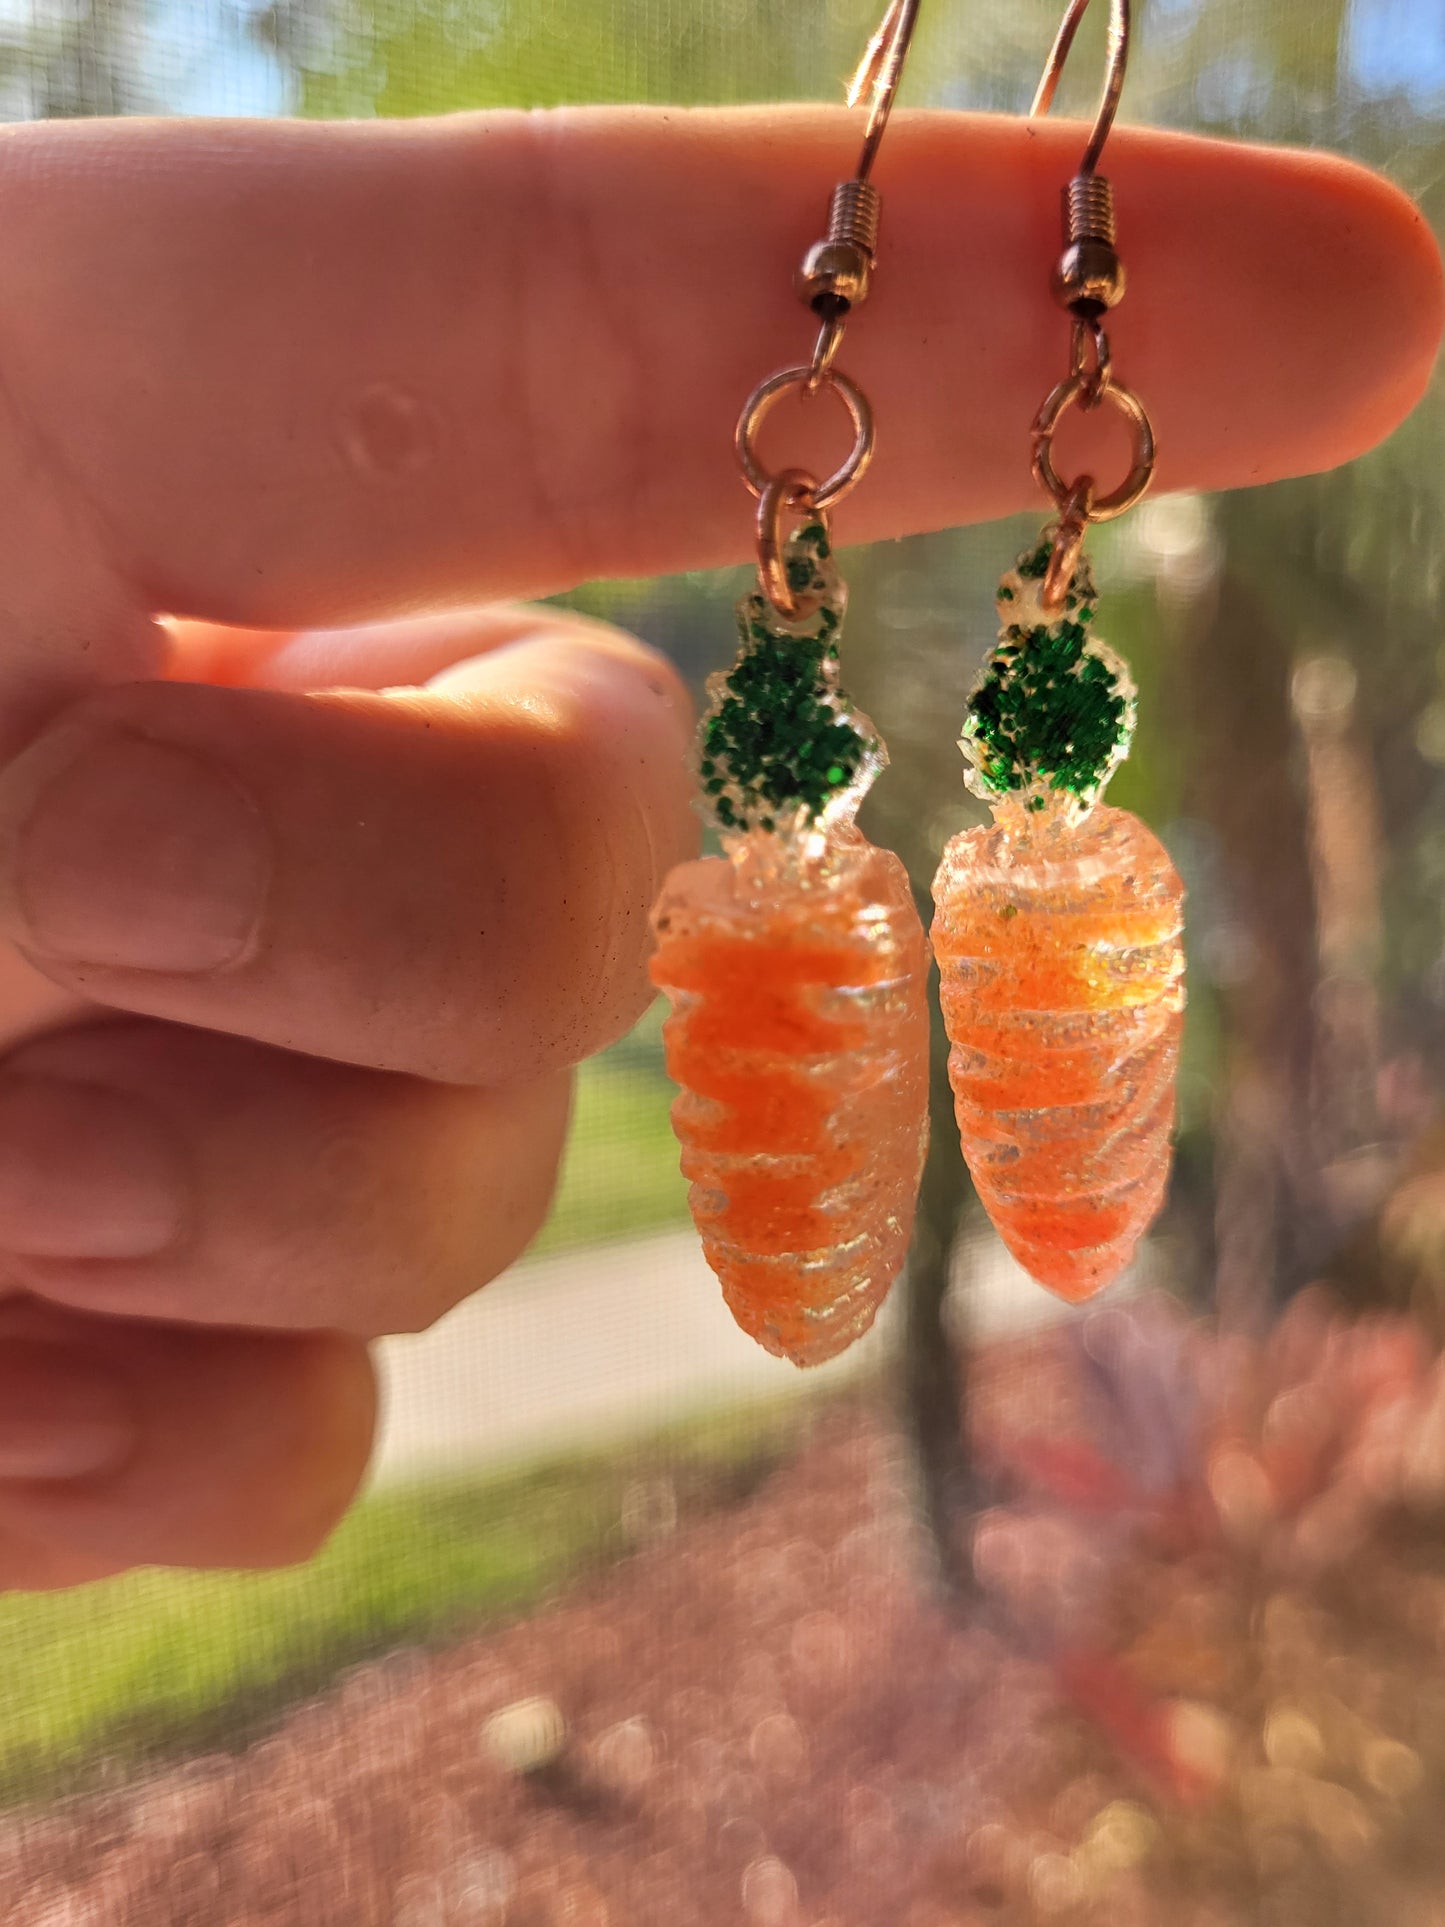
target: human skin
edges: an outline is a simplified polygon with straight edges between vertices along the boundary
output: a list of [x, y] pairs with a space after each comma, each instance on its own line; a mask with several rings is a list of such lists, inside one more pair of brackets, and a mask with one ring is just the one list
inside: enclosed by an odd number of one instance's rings
[[[741, 397], [810, 339], [789, 278], [856, 146], [856, 114], [777, 108], [728, 112], [572, 111], [387, 124], [66, 123], [0, 135], [0, 927], [0, 1567], [0, 1587], [64, 1586], [142, 1563], [266, 1565], [307, 1555], [343, 1511], [365, 1467], [375, 1414], [368, 1340], [425, 1326], [523, 1251], [543, 1218], [564, 1133], [571, 1066], [624, 1031], [646, 1004], [647, 908], [666, 870], [695, 846], [684, 772], [688, 702], [669, 666], [617, 631], [511, 601], [588, 580], [744, 561], [752, 516], [729, 446]], [[1378, 443], [1420, 397], [1441, 332], [1441, 265], [1418, 211], [1391, 185], [1337, 159], [1122, 129], [1109, 149], [1131, 289], [1113, 327], [1117, 363], [1155, 417], [1161, 489], [1223, 489], [1328, 468]], [[836, 521], [843, 544], [996, 516], [1032, 505], [1026, 423], [1060, 371], [1067, 329], [1047, 294], [1060, 188], [1081, 151], [1078, 127], [943, 115], [898, 116], [879, 165], [886, 213], [877, 291], [849, 333], [845, 364], [876, 404], [879, 457]], [[778, 410], [774, 459], [832, 466], [838, 424]]]

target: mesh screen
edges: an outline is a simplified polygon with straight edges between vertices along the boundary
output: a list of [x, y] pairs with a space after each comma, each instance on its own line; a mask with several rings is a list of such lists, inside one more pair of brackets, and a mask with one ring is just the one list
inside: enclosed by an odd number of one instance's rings
[[[1437, 1827], [1445, 1764], [1438, 1742], [1445, 1579], [1431, 1532], [1394, 1550], [1416, 1590], [1320, 1601], [1288, 1586], [1230, 1593], [1137, 1571], [1134, 1685], [1080, 1663], [1060, 1689], [1059, 1650], [1017, 1604], [1033, 1583], [1062, 1597], [1118, 1524], [1082, 1447], [1065, 1470], [1090, 1526], [1082, 1536], [993, 1551], [1013, 1576], [984, 1611], [959, 1580], [955, 1527], [975, 1516], [936, 1293], [904, 1289], [874, 1339], [804, 1384], [733, 1330], [687, 1224], [656, 1013], [582, 1072], [561, 1188], [536, 1250], [432, 1332], [383, 1344], [388, 1409], [369, 1489], [327, 1549], [306, 1567], [267, 1576], [143, 1572], [71, 1593], [0, 1597], [0, 1912], [17, 1927], [273, 1923], [597, 1927], [977, 1927], [981, 1921], [1438, 1922], [1445, 1897]], [[1344, 471], [1231, 497], [1155, 499], [1096, 544], [1111, 634], [1141, 684], [1141, 733], [1113, 797], [1156, 824], [1190, 883], [1191, 998], [1176, 1185], [1155, 1254], [1185, 1301], [1233, 1267], [1267, 1274], [1266, 1313], [1325, 1266], [1358, 1306], [1437, 1321], [1443, 1241], [1430, 1218], [1406, 1285], [1392, 1278], [1377, 1233], [1389, 1206], [1327, 1212], [1387, 1133], [1379, 1095], [1413, 1079], [1430, 1094], [1412, 1174], [1438, 1169], [1435, 1093], [1445, 1062], [1442, 391], [1386, 445]], [[117, 114], [412, 116], [476, 107], [833, 98], [874, 21], [856, 0], [272, 0], [14, 0], [0, 8], [0, 115], [13, 120]], [[1335, 148], [1389, 171], [1445, 225], [1445, 34], [1436, 0], [1157, 0], [1143, 6], [1127, 110], [1133, 120]], [[894, 772], [867, 820], [925, 888], [945, 839], [966, 820], [952, 719], [994, 632], [990, 587], [1036, 522], [850, 551], [850, 684], [891, 745]], [[973, 1369], [977, 1426], [1070, 1440], [1099, 1392], [969, 1215], [952, 1288], [995, 1342]], [[961, 0], [925, 10], [907, 98], [952, 109], [1021, 109], [1054, 16], [1035, 0]], [[667, 649], [695, 685], [730, 656], [739, 571], [580, 586], [570, 599]], [[1367, 866], [1374, 944], [1304, 981], [1289, 977], [1300, 928], [1355, 859], [1311, 833], [1313, 785], [1330, 782], [1380, 834]], [[1269, 1716], [1277, 1727], [1220, 1810], [1160, 1786], [1160, 1733], [1202, 1772]], [[1086, 111], [1100, 39], [1091, 20], [1060, 107]], [[1303, 1064], [1281, 1054], [1280, 1009], [1317, 1018]], [[1125, 1373], [1134, 1394], [1171, 1401], [1159, 1349]], [[1232, 289], [1200, 287], [1227, 357]], [[1264, 769], [1298, 804], [1298, 823], [1271, 810]], [[1340, 290], [1340, 357], [1349, 358], [1351, 289]], [[1261, 1687], [1257, 1639], [1285, 1658]], [[1328, 761], [1333, 715], [1352, 755]]]

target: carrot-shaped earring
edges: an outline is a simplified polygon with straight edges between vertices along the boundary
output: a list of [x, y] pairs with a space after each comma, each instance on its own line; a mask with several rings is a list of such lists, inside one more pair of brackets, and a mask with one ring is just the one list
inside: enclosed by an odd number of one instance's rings
[[1168, 1171], [1183, 1001], [1182, 884], [1157, 837], [1132, 814], [1096, 802], [1104, 783], [1126, 750], [1134, 719], [1134, 690], [1122, 661], [1093, 636], [1094, 588], [1085, 562], [1078, 563], [1062, 610], [1049, 611], [1041, 594], [1057, 536], [1045, 538], [999, 585], [1002, 638], [973, 697], [963, 736], [969, 787], [994, 805], [994, 823], [953, 837], [936, 877], [933, 935], [961, 1143], [981, 1199], [1011, 1252], [1037, 1280], [1071, 1301], [1088, 1298], [1121, 1270], [1159, 1208]]
[[[736, 442], [746, 481], [758, 497], [759, 583], [737, 606], [742, 649], [732, 671], [712, 677], [696, 755], [703, 812], [725, 853], [677, 867], [667, 879], [652, 917], [657, 941], [651, 976], [674, 1005], [664, 1030], [668, 1069], [682, 1089], [672, 1111], [703, 1249], [738, 1323], [769, 1351], [806, 1366], [834, 1357], [869, 1327], [907, 1252], [925, 1144], [927, 1113], [927, 946], [903, 864], [862, 837], [852, 819], [887, 756], [869, 720], [854, 710], [838, 684], [838, 641], [846, 596], [833, 559], [827, 511], [861, 476], [872, 453], [872, 417], [864, 396], [833, 364], [849, 309], [865, 296], [872, 269], [880, 199], [867, 179], [897, 83], [917, 0], [894, 0], [849, 98], [872, 86], [873, 98], [858, 175], [834, 191], [829, 237], [806, 258], [801, 282], [822, 323], [811, 363], [768, 378], [747, 401]], [[767, 409], [785, 391], [830, 391], [848, 407], [856, 437], [846, 463], [822, 484], [799, 469], [769, 476], [755, 455], [755, 433]]]
[[658, 945], [651, 974], [675, 1006], [665, 1028], [668, 1069], [683, 1089], [672, 1112], [706, 1254], [738, 1323], [768, 1349], [803, 1366], [834, 1356], [868, 1328], [907, 1251], [925, 1141], [927, 1064], [926, 943], [902, 863], [866, 840], [852, 823], [857, 804], [885, 760], [882, 744], [837, 686], [837, 629], [844, 601], [823, 523], [811, 517], [785, 548], [790, 576], [811, 583], [811, 612], [790, 621], [758, 589], [738, 605], [744, 648], [732, 672], [713, 678], [700, 740], [703, 794], [727, 854], [674, 869], [653, 912]]
[[[1144, 405], [1114, 377], [1101, 316], [1123, 293], [1109, 184], [1095, 172], [1122, 85], [1129, 26], [1126, 0], [1112, 0], [1110, 67], [1104, 99], [1081, 169], [1065, 190], [1066, 247], [1055, 276], [1056, 294], [1074, 316], [1071, 372], [1048, 396], [1033, 424], [1035, 473], [1062, 513], [998, 587], [1001, 638], [973, 694], [962, 739], [969, 788], [994, 805], [994, 824], [953, 837], [935, 879], [934, 943], [961, 1144], [982, 1202], [1011, 1252], [1037, 1280], [1069, 1300], [1085, 1300], [1118, 1275], [1158, 1210], [1167, 1180], [1183, 1007], [1182, 884], [1161, 843], [1140, 820], [1097, 799], [1129, 748], [1136, 694], [1123, 661], [1095, 636], [1096, 589], [1081, 547], [1087, 524], [1123, 514], [1148, 488], [1156, 452]], [[1100, 497], [1090, 476], [1063, 483], [1051, 458], [1055, 425], [1071, 403], [1090, 410], [1108, 402], [1123, 412], [1135, 435], [1135, 464], [1118, 490]], [[1045, 112], [1086, 0], [1072, 0], [1033, 107]]]

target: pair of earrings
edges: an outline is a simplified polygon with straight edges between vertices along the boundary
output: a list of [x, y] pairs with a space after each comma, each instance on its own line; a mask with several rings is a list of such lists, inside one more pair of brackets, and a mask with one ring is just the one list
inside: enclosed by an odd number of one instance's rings
[[[804, 259], [799, 288], [821, 322], [811, 362], [770, 376], [751, 395], [737, 427], [737, 455], [758, 504], [758, 584], [737, 606], [742, 649], [732, 670], [710, 679], [696, 758], [703, 806], [725, 853], [674, 869], [655, 908], [653, 978], [674, 1006], [664, 1030], [669, 1072], [682, 1089], [672, 1115], [704, 1251], [738, 1323], [769, 1350], [805, 1366], [836, 1355], [869, 1327], [907, 1252], [927, 1138], [929, 948], [900, 859], [866, 841], [853, 820], [887, 753], [838, 682], [844, 591], [832, 554], [828, 511], [864, 474], [875, 438], [867, 397], [834, 365], [848, 316], [869, 291], [881, 204], [870, 178], [920, 1], [893, 0], [848, 95], [872, 95], [858, 172], [833, 192], [828, 234]], [[993, 822], [950, 840], [935, 879], [933, 938], [961, 1146], [980, 1198], [1011, 1252], [1039, 1282], [1071, 1301], [1086, 1299], [1118, 1275], [1159, 1208], [1167, 1178], [1183, 1003], [1182, 885], [1161, 844], [1140, 820], [1099, 800], [1133, 733], [1136, 693], [1124, 662], [1095, 635], [1096, 590], [1082, 544], [1088, 524], [1121, 515], [1145, 493], [1155, 461], [1146, 409], [1113, 373], [1103, 317], [1123, 292], [1109, 183], [1096, 172], [1122, 85], [1128, 38], [1128, 0], [1111, 0], [1109, 69], [1101, 107], [1079, 171], [1064, 190], [1065, 242], [1054, 290], [1073, 320], [1070, 370], [1045, 400], [1032, 426], [1035, 473], [1059, 513], [999, 585], [1000, 640], [971, 696], [961, 739], [968, 788], [993, 807]], [[850, 413], [855, 441], [842, 467], [823, 481], [794, 468], [770, 475], [755, 453], [759, 422], [782, 393], [831, 391]], [[1112, 493], [1058, 476], [1051, 445], [1066, 408], [1120, 409], [1134, 434], [1134, 467]], [[1032, 108], [1046, 111], [1087, 0], [1071, 0]]]

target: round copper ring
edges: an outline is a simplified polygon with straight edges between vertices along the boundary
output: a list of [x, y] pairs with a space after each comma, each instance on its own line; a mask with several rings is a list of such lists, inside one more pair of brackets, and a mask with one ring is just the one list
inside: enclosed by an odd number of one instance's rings
[[[1152, 425], [1144, 405], [1132, 390], [1115, 380], [1098, 391], [1098, 406], [1111, 401], [1131, 423], [1134, 437], [1134, 461], [1124, 481], [1111, 493], [1094, 497], [1089, 512], [1089, 521], [1106, 521], [1122, 515], [1139, 501], [1150, 485], [1156, 461], [1156, 446]], [[1070, 405], [1084, 400], [1090, 379], [1084, 372], [1074, 373], [1058, 384], [1045, 399], [1032, 424], [1035, 476], [1061, 509], [1067, 505], [1073, 486], [1061, 479], [1052, 460], [1052, 440], [1060, 418]]]
[[[814, 506], [823, 510], [835, 505], [864, 474], [873, 456], [875, 432], [871, 406], [862, 391], [846, 375], [830, 367], [814, 392], [835, 391], [844, 402], [854, 426], [854, 443], [841, 465], [819, 484], [813, 496]], [[735, 434], [735, 448], [747, 485], [753, 494], [761, 499], [772, 478], [755, 453], [754, 441], [765, 417], [782, 394], [795, 387], [808, 392], [814, 371], [806, 365], [780, 371], [758, 385], [741, 411]]]
[[788, 469], [769, 479], [759, 498], [757, 514], [757, 544], [760, 580], [768, 600], [790, 623], [804, 620], [818, 609], [820, 597], [796, 595], [788, 581], [784, 555], [784, 520], [790, 513], [821, 523], [826, 532], [830, 529], [827, 511], [817, 507], [814, 478], [804, 470]]

